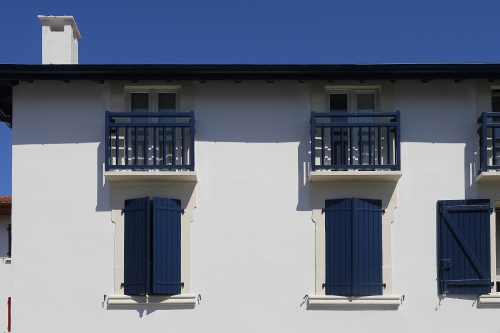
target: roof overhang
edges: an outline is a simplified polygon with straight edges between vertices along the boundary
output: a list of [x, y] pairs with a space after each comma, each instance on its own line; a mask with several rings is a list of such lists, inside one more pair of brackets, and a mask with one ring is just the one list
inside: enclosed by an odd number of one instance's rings
[[471, 63], [467, 64], [372, 64], [351, 65], [347, 64], [327, 65], [248, 65], [227, 64], [217, 65], [184, 65], [180, 64], [168, 65], [156, 64], [146, 65], [142, 64], [130, 65], [106, 65], [102, 64], [94, 65], [34, 65], [0, 64], [0, 85], [15, 85], [20, 81], [45, 80], [198, 80], [328, 80], [332, 81], [341, 80], [377, 80], [384, 79], [393, 80], [416, 79], [423, 80], [446, 79], [462, 80], [471, 79], [479, 79], [500, 80], [500, 63]]

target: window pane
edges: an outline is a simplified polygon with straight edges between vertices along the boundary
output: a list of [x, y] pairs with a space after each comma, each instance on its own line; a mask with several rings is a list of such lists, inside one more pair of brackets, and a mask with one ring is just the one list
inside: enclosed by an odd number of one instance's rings
[[337, 112], [347, 112], [348, 106], [348, 98], [347, 94], [330, 94], [330, 111]]
[[374, 94], [358, 94], [357, 97], [357, 106], [358, 112], [374, 112], [375, 110], [375, 98]]
[[495, 112], [500, 112], [500, 90], [493, 90], [492, 93], [492, 111]]
[[[149, 106], [149, 104], [148, 93], [131, 93], [131, 112], [148, 112]], [[144, 117], [133, 117], [132, 119], [132, 123], [141, 123], [148, 122], [148, 118]]]
[[158, 111], [161, 112], [168, 112], [175, 111], [176, 109], [176, 94], [174, 93], [158, 93]]
[[134, 112], [148, 112], [149, 106], [148, 93], [131, 93], [131, 111]]

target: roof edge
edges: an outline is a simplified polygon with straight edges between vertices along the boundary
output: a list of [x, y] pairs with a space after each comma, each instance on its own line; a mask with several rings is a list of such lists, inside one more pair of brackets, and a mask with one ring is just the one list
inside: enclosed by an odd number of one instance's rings
[[474, 63], [452, 64], [441, 63], [441, 64], [304, 64], [210, 64], [118, 64], [40, 65], [0, 64], [0, 81], [59, 80], [234, 80], [362, 80], [385, 79], [397, 80], [408, 79], [455, 79], [459, 80], [472, 79], [500, 79], [500, 63]]

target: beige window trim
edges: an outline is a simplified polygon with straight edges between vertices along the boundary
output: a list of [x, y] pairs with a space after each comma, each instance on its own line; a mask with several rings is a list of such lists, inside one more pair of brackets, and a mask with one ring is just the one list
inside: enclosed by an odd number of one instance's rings
[[[396, 303], [395, 299], [400, 297], [393, 294], [392, 269], [392, 224], [395, 219], [395, 212], [397, 205], [397, 192], [396, 183], [384, 183], [374, 182], [372, 183], [337, 183], [333, 186], [327, 183], [311, 183], [311, 190], [310, 204], [312, 208], [312, 219], [316, 226], [315, 230], [316, 246], [316, 266], [315, 295], [309, 295], [310, 305], [316, 305], [315, 303], [323, 305], [330, 305], [334, 306], [347, 304], [365, 306], [367, 302], [375, 305], [379, 303], [382, 305], [388, 302]], [[325, 235], [325, 214], [321, 212], [327, 199], [336, 199], [353, 197], [368, 199], [381, 199], [385, 213], [382, 217], [382, 251], [383, 255], [382, 260], [382, 266], [383, 282], [387, 285], [381, 296], [352, 297], [336, 296], [326, 296], [325, 291], [322, 286], [326, 278], [325, 250], [326, 252]]]
[[[171, 183], [166, 186], [162, 182], [155, 185], [131, 185], [116, 183], [112, 183], [111, 188], [112, 208], [111, 217], [112, 221], [115, 225], [115, 246], [114, 269], [114, 291], [110, 294], [108, 299], [114, 304], [118, 302], [129, 304], [141, 303], [139, 304], [151, 303], [151, 300], [157, 300], [164, 299], [160, 303], [170, 304], [183, 301], [190, 302], [192, 298], [190, 276], [190, 227], [194, 217], [194, 210], [196, 206], [196, 183], [180, 182], [176, 184]], [[181, 199], [181, 206], [184, 210], [184, 214], [181, 215], [181, 281], [184, 282], [184, 286], [181, 290], [181, 294], [168, 297], [159, 295], [141, 296], [126, 296], [122, 287], [124, 280], [124, 216], [121, 211], [125, 199], [139, 198], [146, 196], [152, 197], [155, 196], [177, 199]]]

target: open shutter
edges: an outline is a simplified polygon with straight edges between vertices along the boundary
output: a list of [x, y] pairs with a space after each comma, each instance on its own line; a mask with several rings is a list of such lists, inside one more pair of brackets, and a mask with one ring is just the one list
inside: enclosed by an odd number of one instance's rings
[[382, 200], [372, 200], [352, 198], [342, 199], [326, 200], [325, 210], [326, 254], [326, 274], [325, 291], [326, 295], [379, 295], [383, 294], [382, 267]]
[[123, 211], [125, 219], [124, 250], [124, 295], [133, 295], [146, 294], [149, 290], [149, 197], [125, 200], [125, 207]]
[[438, 255], [439, 285], [440, 293], [461, 294], [482, 294], [491, 292], [490, 245], [490, 201], [486, 199], [478, 199], [474, 200], [452, 200], [438, 201]]
[[153, 294], [165, 294], [172, 295], [181, 293], [181, 288], [183, 284], [181, 280], [181, 212], [182, 212], [180, 200], [155, 197], [153, 199], [153, 222], [152, 226], [153, 232], [152, 260], [153, 264], [152, 275], [152, 288]]

